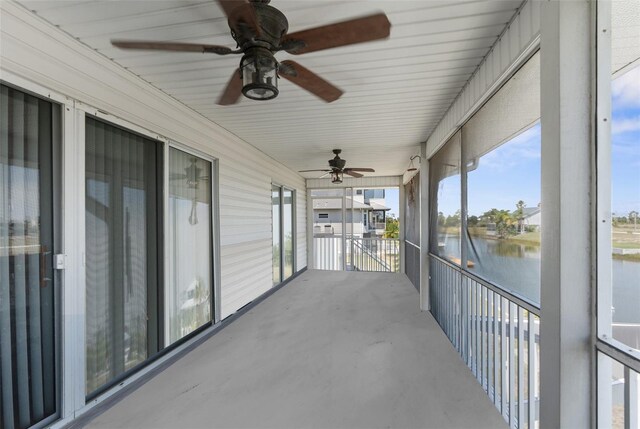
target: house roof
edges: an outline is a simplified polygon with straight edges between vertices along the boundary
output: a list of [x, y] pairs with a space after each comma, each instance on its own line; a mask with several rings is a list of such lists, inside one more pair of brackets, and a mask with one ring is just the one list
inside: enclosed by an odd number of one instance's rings
[[387, 211], [391, 209], [390, 208], [378, 203], [374, 202], [370, 202], [369, 205], [373, 210], [383, 210]]
[[[340, 198], [335, 198], [317, 199], [313, 198], [313, 209], [342, 209], [342, 202]], [[348, 207], [346, 208], [351, 208], [349, 203], [352, 203], [354, 209], [372, 210], [389, 210], [391, 209], [379, 203], [371, 202], [366, 204], [356, 200], [352, 200], [351, 198], [347, 197], [348, 202], [347, 203]]]
[[[342, 209], [342, 200], [339, 198], [328, 198], [326, 199], [313, 199], [313, 209]], [[369, 205], [347, 198], [349, 200], [348, 205], [352, 200], [354, 209], [372, 209]]]
[[[524, 218], [528, 218], [533, 216], [537, 214], [541, 211], [541, 207], [524, 207], [522, 211], [523, 217]], [[516, 214], [516, 211], [514, 211], [513, 214]]]

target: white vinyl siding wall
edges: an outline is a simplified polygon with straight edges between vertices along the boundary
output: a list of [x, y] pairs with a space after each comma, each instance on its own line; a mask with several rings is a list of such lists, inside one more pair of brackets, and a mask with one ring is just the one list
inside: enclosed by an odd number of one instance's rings
[[[296, 190], [297, 202], [297, 271], [306, 266], [306, 182], [301, 176], [177, 101], [13, 2], [0, 2], [0, 30], [2, 58], [0, 65], [0, 78], [19, 87], [22, 78], [74, 100], [77, 105], [84, 104], [129, 122], [171, 140], [203, 152], [218, 159], [219, 179], [221, 286], [221, 317], [225, 318], [272, 287], [271, 208], [271, 182], [279, 183]], [[215, 102], [217, 94], [211, 94], [211, 102]], [[178, 53], [175, 61], [180, 61]]]

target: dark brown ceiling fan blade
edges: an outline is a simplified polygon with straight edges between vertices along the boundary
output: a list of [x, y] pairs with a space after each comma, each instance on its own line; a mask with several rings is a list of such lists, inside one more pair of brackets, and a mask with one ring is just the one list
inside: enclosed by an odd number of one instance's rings
[[350, 171], [346, 169], [342, 171], [344, 172], [343, 173], [351, 176], [357, 178], [363, 177], [363, 174], [355, 172], [356, 171]]
[[359, 43], [387, 38], [390, 33], [390, 28], [391, 24], [385, 14], [380, 13], [369, 16], [355, 19], [305, 30], [285, 35], [281, 43], [282, 49], [292, 54], [300, 54]]
[[333, 170], [327, 169], [315, 169], [311, 170], [305, 170], [297, 171], [301, 173], [306, 172], [330, 172]]
[[153, 50], [188, 52], [213, 53], [220, 55], [224, 55], [238, 53], [242, 51], [235, 51], [225, 46], [200, 44], [184, 43], [161, 41], [147, 41], [125, 40], [112, 40], [111, 44], [116, 47], [124, 49]]
[[262, 33], [257, 18], [255, 10], [247, 0], [216, 0], [225, 13], [235, 31], [242, 33], [248, 30], [253, 33], [253, 35], [258, 36]]
[[368, 172], [375, 172], [375, 170], [371, 168], [345, 168], [344, 170], [346, 173], [347, 169], [349, 171]]
[[229, 105], [234, 104], [238, 102], [242, 93], [243, 82], [238, 69], [235, 69], [223, 93], [218, 100], [217, 104], [222, 105]]
[[279, 69], [281, 77], [286, 79], [317, 96], [327, 102], [333, 102], [342, 96], [343, 91], [309, 70], [294, 61], [286, 60], [281, 63], [282, 68]]

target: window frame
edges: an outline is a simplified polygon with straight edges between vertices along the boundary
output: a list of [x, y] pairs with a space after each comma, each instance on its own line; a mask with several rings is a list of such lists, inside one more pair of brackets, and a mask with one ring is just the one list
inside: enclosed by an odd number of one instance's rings
[[617, 361], [627, 368], [640, 374], [640, 352], [613, 338], [612, 333], [612, 316], [611, 312], [613, 287], [612, 274], [612, 220], [611, 207], [612, 185], [612, 93], [612, 6], [610, 2], [598, 1], [593, 4], [595, 20], [592, 24], [594, 29], [593, 66], [594, 71], [592, 108], [595, 125], [593, 133], [594, 142], [593, 146], [595, 162], [592, 187], [596, 196], [594, 209], [592, 215], [595, 223], [592, 255], [594, 260], [595, 272], [592, 288], [594, 322], [592, 331], [592, 376], [595, 386], [592, 396], [592, 409], [595, 414], [594, 427], [606, 427], [611, 424], [611, 381], [606, 369], [610, 367], [607, 359]]
[[[273, 288], [283, 283], [293, 277], [297, 272], [297, 192], [296, 188], [281, 184], [272, 180], [270, 193], [272, 194], [275, 188], [279, 188], [279, 232], [280, 254], [280, 277], [278, 283], [273, 283]], [[292, 194], [292, 275], [286, 278], [284, 276], [284, 259], [285, 255], [284, 245], [285, 241], [284, 232], [284, 190], [290, 191]], [[271, 226], [272, 230], [272, 244], [273, 242], [273, 227], [274, 223], [273, 214], [273, 207], [272, 210]], [[272, 262], [272, 270], [273, 268], [273, 260]], [[272, 280], [273, 278], [273, 271], [272, 273]]]

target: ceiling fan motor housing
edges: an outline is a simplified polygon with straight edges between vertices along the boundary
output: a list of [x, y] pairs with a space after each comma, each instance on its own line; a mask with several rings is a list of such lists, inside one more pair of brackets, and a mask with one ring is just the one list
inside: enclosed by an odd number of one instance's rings
[[330, 167], [341, 170], [344, 169], [344, 168], [346, 164], [346, 160], [342, 159], [337, 156], [336, 157], [328, 161]]
[[229, 15], [229, 27], [236, 30], [230, 33], [240, 48], [244, 50], [251, 47], [260, 46], [275, 52], [279, 48], [281, 39], [288, 32], [288, 21], [285, 15], [277, 9], [269, 5], [267, 1], [252, 1], [250, 5], [254, 8], [261, 34], [258, 36], [253, 35], [251, 31], [242, 31], [238, 26], [238, 21], [234, 14]]

